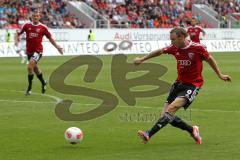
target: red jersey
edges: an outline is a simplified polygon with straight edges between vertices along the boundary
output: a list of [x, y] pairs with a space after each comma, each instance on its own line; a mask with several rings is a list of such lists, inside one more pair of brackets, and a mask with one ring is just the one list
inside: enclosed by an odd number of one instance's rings
[[200, 43], [200, 33], [204, 31], [203, 30], [202, 27], [198, 26], [190, 26], [189, 28], [188, 26], [187, 33], [189, 34], [191, 41], [195, 42], [196, 43]]
[[17, 34], [21, 35], [24, 31], [26, 34], [26, 53], [29, 55], [34, 54], [32, 53], [36, 52], [40, 54], [43, 52], [42, 39], [44, 35], [48, 38], [48, 39], [52, 37], [51, 36], [50, 32], [48, 30], [47, 26], [46, 26], [41, 23], [34, 25], [33, 23], [30, 22], [26, 23], [25, 23], [19, 33]]
[[178, 73], [177, 82], [185, 83], [189, 83], [197, 87], [201, 87], [202, 86], [204, 81], [202, 75], [202, 68], [203, 64], [202, 63], [203, 59], [207, 59], [209, 58], [209, 54], [205, 47], [202, 44], [198, 43], [190, 42], [189, 45], [184, 48], [178, 48], [173, 45], [163, 48], [163, 53], [173, 54], [172, 55], [176, 57], [177, 63], [177, 69]]

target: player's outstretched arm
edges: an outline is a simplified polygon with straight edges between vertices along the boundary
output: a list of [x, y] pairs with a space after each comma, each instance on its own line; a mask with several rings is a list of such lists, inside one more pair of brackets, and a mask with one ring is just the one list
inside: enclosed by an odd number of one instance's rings
[[134, 64], [137, 65], [138, 65], [151, 58], [156, 57], [162, 54], [163, 53], [162, 49], [158, 49], [145, 56], [141, 57], [136, 57], [133, 61]]
[[62, 48], [58, 45], [57, 44], [53, 38], [51, 37], [50, 36], [49, 40], [53, 46], [57, 49], [60, 54], [63, 54], [63, 48]]
[[208, 59], [206, 60], [207, 62], [215, 72], [218, 76], [219, 78], [225, 81], [231, 81], [231, 77], [228, 75], [222, 74], [220, 70], [217, 65], [216, 60], [210, 55]]

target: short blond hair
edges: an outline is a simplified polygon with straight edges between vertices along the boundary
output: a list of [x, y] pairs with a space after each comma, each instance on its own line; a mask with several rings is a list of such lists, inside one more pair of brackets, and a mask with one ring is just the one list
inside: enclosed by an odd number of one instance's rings
[[180, 27], [176, 27], [174, 28], [169, 32], [172, 33], [176, 33], [177, 37], [180, 37], [182, 35], [186, 38], [188, 36], [187, 32], [184, 28]]

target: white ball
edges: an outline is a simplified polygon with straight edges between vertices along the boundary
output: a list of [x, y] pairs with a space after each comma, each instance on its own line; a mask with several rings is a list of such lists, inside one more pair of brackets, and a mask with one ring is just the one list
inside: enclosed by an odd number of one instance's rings
[[83, 138], [83, 134], [82, 130], [76, 127], [71, 127], [67, 129], [64, 134], [65, 139], [71, 144], [76, 144], [80, 142]]

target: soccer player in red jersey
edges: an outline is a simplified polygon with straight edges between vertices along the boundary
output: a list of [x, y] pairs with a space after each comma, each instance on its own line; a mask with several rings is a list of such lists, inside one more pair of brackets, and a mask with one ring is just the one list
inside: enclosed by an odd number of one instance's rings
[[54, 47], [57, 49], [60, 54], [63, 54], [63, 51], [61, 47], [57, 45], [53, 38], [52, 38], [51, 34], [48, 30], [47, 26], [43, 25], [40, 21], [41, 15], [39, 11], [35, 10], [32, 14], [32, 22], [26, 23], [23, 26], [19, 33], [18, 31], [18, 36], [25, 32], [26, 34], [26, 53], [28, 57], [29, 62], [28, 67], [28, 87], [26, 91], [26, 95], [30, 95], [31, 93], [32, 85], [32, 81], [35, 73], [42, 85], [42, 91], [40, 91], [44, 94], [46, 90], [46, 86], [47, 82], [44, 80], [43, 75], [39, 68], [37, 64], [40, 60], [41, 59], [43, 50], [42, 41], [43, 36], [46, 36]]
[[163, 109], [161, 117], [151, 129], [147, 131], [138, 131], [138, 134], [145, 144], [147, 143], [152, 136], [162, 128], [169, 123], [173, 126], [189, 132], [197, 144], [201, 144], [201, 138], [199, 132], [198, 126], [191, 126], [175, 115], [175, 114], [179, 108], [184, 107], [186, 110], [193, 101], [204, 81], [202, 75], [202, 70], [203, 66], [202, 61], [205, 60], [211, 67], [215, 72], [220, 79], [226, 81], [231, 81], [231, 77], [228, 75], [222, 74], [216, 63], [215, 59], [211, 56], [203, 45], [199, 43], [189, 42], [186, 38], [188, 33], [182, 28], [175, 28], [171, 30], [170, 35], [171, 45], [167, 47], [160, 49], [156, 50], [149, 54], [140, 58], [136, 57], [133, 64], [138, 65], [151, 58], [158, 56], [162, 54], [171, 54], [176, 58], [177, 62], [177, 68], [178, 76], [175, 83], [173, 84], [166, 102]]
[[192, 41], [196, 43], [200, 43], [200, 34], [202, 31], [204, 37], [206, 34], [204, 30], [203, 31], [202, 27], [197, 25], [198, 21], [197, 19], [193, 17], [191, 20], [191, 26], [187, 28], [187, 33], [189, 34], [191, 41]]

